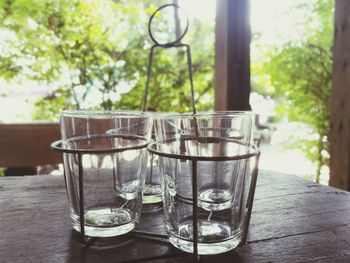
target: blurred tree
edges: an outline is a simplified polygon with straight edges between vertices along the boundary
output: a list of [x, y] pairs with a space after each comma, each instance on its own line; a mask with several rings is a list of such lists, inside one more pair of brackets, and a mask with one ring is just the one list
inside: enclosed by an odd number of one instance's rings
[[330, 117], [329, 105], [332, 74], [332, 62], [333, 24], [334, 0], [317, 0], [309, 1], [299, 0], [294, 2], [294, 8], [308, 10], [308, 16], [304, 17], [301, 21], [297, 21], [307, 33], [299, 39], [290, 41], [281, 46], [277, 46], [270, 49], [263, 63], [254, 71], [259, 77], [260, 84], [259, 89], [263, 86], [272, 88], [262, 91], [270, 95], [272, 90], [275, 96], [279, 101], [279, 113], [288, 115], [289, 121], [297, 121], [305, 123], [312, 129], [309, 138], [301, 138], [297, 142], [293, 142], [293, 147], [299, 148], [303, 149], [307, 156], [317, 164], [317, 168], [315, 181], [319, 183], [322, 166], [328, 166], [329, 158], [329, 149], [328, 140]]
[[[147, 33], [148, 16], [164, 1], [136, 1], [120, 0], [116, 1], [82, 0], [0, 0], [0, 27], [2, 47], [0, 51], [0, 76], [8, 80], [18, 77], [33, 79], [55, 88], [50, 95], [37, 102], [36, 119], [55, 119], [61, 110], [74, 107], [78, 109], [88, 108], [115, 109], [140, 109], [145, 85], [149, 50], [152, 44]], [[162, 52], [158, 55], [154, 73], [155, 79], [151, 84], [150, 105], [152, 110], [163, 111], [186, 111], [189, 97], [188, 86], [184, 69], [186, 65], [180, 58], [174, 59], [173, 55]], [[212, 85], [213, 73], [213, 25], [203, 25], [195, 19], [186, 40], [196, 51], [193, 55], [193, 64], [195, 79], [196, 100], [199, 109], [210, 109], [213, 104], [213, 89]]]

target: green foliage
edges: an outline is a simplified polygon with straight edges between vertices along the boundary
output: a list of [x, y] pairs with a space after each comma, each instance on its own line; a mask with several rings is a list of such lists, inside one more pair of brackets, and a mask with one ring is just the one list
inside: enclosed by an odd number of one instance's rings
[[302, 26], [309, 29], [308, 34], [295, 41], [290, 41], [281, 47], [275, 47], [271, 50], [265, 63], [261, 66], [260, 71], [269, 74], [268, 82], [262, 83], [262, 85], [269, 84], [275, 89], [275, 95], [280, 102], [278, 112], [283, 114], [287, 113], [290, 121], [299, 121], [308, 124], [312, 131], [309, 138], [300, 138], [298, 143], [293, 142], [295, 147], [302, 148], [309, 158], [317, 163], [318, 168], [316, 172], [316, 181], [319, 181], [321, 167], [328, 164], [328, 140], [330, 117], [329, 102], [330, 104], [330, 92], [332, 76], [332, 55], [331, 51], [333, 36], [333, 23], [334, 1], [328, 0], [300, 1], [295, 1], [295, 8], [304, 8], [309, 11], [309, 16], [305, 17], [303, 21], [298, 21]]
[[[9, 80], [20, 78], [35, 80], [53, 90], [46, 98], [37, 101], [35, 119], [54, 120], [63, 109], [70, 108], [128, 109], [141, 109], [146, 80], [148, 57], [152, 43], [147, 32], [147, 25], [150, 14], [160, 5], [169, 2], [164, 0], [117, 0], [0, 0], [0, 77]], [[262, 59], [252, 64], [252, 89], [263, 95], [275, 98], [279, 104], [277, 111], [280, 115], [287, 113], [290, 121], [300, 121], [308, 124], [312, 131], [310, 136], [293, 143], [295, 147], [302, 148], [311, 159], [318, 163], [318, 177], [321, 167], [328, 164], [329, 102], [329, 94], [331, 83], [333, 20], [334, 0], [297, 0], [293, 2], [295, 10], [307, 10], [308, 15], [297, 21], [295, 26], [300, 28], [300, 32], [306, 32], [302, 37], [268, 49], [258, 46], [252, 47], [261, 49]], [[191, 111], [190, 90], [185, 54], [184, 50], [172, 49], [161, 50], [157, 49], [153, 66], [148, 103], [148, 109], [155, 111]], [[214, 102], [213, 88], [214, 44], [213, 23], [204, 24], [193, 18], [190, 22], [190, 29], [183, 42], [191, 45], [193, 67], [196, 105], [198, 110], [212, 109]], [[252, 37], [260, 38], [257, 34]]]
[[[56, 119], [60, 111], [66, 108], [140, 109], [143, 94], [146, 81], [146, 71], [149, 51], [152, 44], [148, 36], [147, 27], [149, 15], [161, 1], [135, 1], [121, 0], [117, 1], [83, 0], [13, 0], [0, 2], [0, 31], [7, 33], [0, 56], [0, 76], [6, 79], [12, 79], [18, 77], [35, 80], [45, 84], [53, 90], [52, 94], [37, 102], [35, 119]], [[168, 50], [157, 54], [151, 86], [150, 109], [160, 111], [180, 110], [185, 111], [189, 109], [189, 87], [186, 72], [186, 64], [180, 51]], [[192, 21], [191, 30], [184, 41], [193, 47], [193, 65], [195, 78], [196, 100], [199, 109], [213, 108], [213, 90], [212, 86], [213, 76], [213, 25], [203, 25], [197, 21]]]

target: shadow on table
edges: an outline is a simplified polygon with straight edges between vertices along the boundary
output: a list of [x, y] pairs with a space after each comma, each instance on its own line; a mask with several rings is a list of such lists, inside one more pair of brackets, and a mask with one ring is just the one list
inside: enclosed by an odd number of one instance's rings
[[[182, 262], [187, 263], [195, 262], [192, 254], [185, 253], [175, 248], [171, 245], [166, 243], [148, 240], [128, 236], [113, 238], [104, 238], [102, 242], [101, 239], [92, 239], [87, 243], [85, 245], [80, 242], [80, 235], [72, 229], [70, 239], [70, 244], [66, 263], [91, 263], [130, 262], [148, 262], [161, 263], [165, 262], [169, 263]], [[217, 262], [223, 263], [228, 262], [245, 262], [235, 250], [224, 254], [208, 256], [201, 256], [198, 262], [202, 263]]]
[[185, 254], [180, 251], [172, 247], [170, 244], [138, 238], [132, 237], [128, 235], [121, 237], [112, 238], [94, 239], [89, 240], [85, 245], [81, 243], [80, 235], [76, 231], [72, 230], [71, 234], [68, 254], [66, 262], [69, 263], [80, 263], [127, 262], [163, 262], [157, 260], [160, 259], [178, 257]]

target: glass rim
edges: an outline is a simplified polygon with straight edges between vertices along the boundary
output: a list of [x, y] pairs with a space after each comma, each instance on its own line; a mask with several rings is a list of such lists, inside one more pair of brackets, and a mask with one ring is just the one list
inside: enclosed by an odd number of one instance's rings
[[230, 117], [245, 116], [252, 117], [256, 114], [252, 111], [201, 111], [203, 112], [191, 113], [193, 112], [177, 113], [172, 112], [170, 113], [160, 113], [154, 116], [159, 120], [175, 118], [179, 119], [180, 118], [192, 118], [197, 117], [195, 118], [212, 117], [222, 117], [220, 118]]
[[60, 113], [60, 117], [71, 117], [86, 118], [107, 119], [116, 117], [119, 118], [151, 118], [153, 115], [149, 112], [140, 111], [134, 110], [64, 110]]

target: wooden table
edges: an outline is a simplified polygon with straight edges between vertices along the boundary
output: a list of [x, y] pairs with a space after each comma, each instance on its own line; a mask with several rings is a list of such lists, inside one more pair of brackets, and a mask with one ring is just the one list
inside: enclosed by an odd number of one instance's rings
[[[340, 262], [350, 262], [350, 194], [340, 190], [316, 184], [294, 176], [264, 171], [260, 172], [247, 244], [232, 251], [221, 255], [201, 257], [200, 262]], [[127, 240], [111, 241], [103, 246], [98, 243], [84, 245], [79, 242], [79, 237], [71, 228], [64, 185], [63, 176], [29, 176], [27, 177], [0, 177], [0, 262], [4, 263], [25, 262], [70, 262], [74, 263], [133, 262], [192, 262], [192, 256], [182, 252], [163, 242], [127, 237]], [[160, 213], [143, 216], [140, 228], [154, 231], [158, 233], [165, 233], [161, 211]]]

